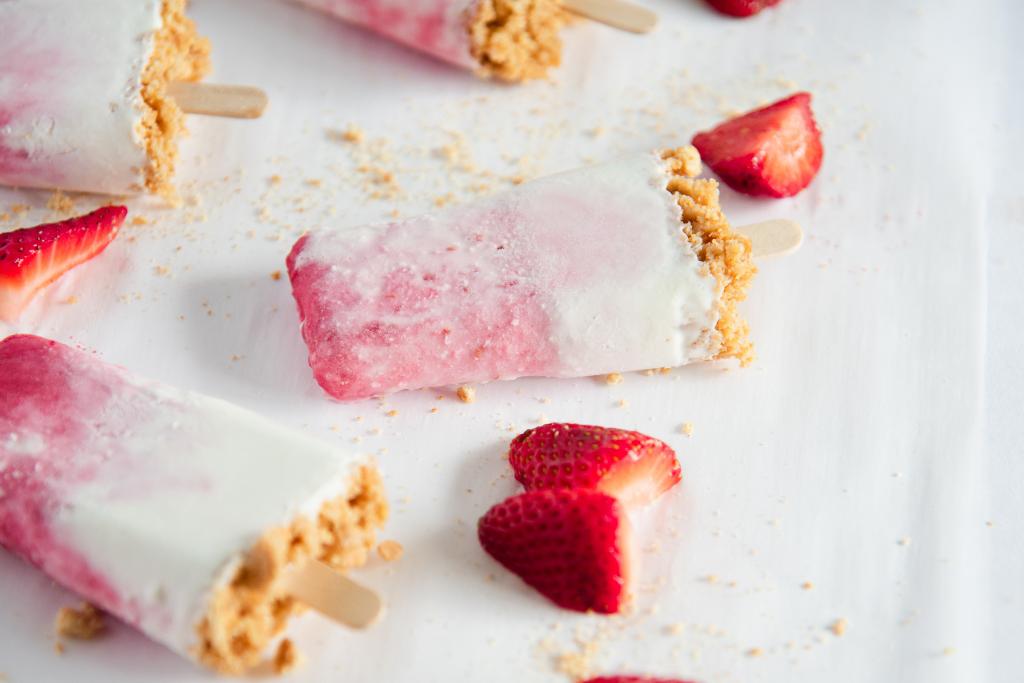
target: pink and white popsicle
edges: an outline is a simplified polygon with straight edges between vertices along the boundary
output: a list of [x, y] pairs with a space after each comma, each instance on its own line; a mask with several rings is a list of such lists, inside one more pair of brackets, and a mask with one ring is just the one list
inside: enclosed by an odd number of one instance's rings
[[270, 638], [283, 628], [295, 605], [280, 584], [289, 567], [313, 557], [341, 569], [364, 562], [386, 510], [374, 465], [227, 403], [146, 380], [98, 360], [95, 355], [38, 337], [20, 334], [0, 341], [0, 545], [44, 570], [50, 577], [179, 653], [221, 671], [239, 672], [257, 663]]
[[752, 356], [746, 326], [735, 309], [754, 273], [748, 239], [732, 231], [719, 208], [716, 181], [692, 179], [701, 166], [692, 147], [660, 153], [638, 154], [610, 163], [544, 178], [482, 200], [403, 221], [310, 233], [299, 240], [288, 257], [288, 269], [315, 378], [327, 392], [338, 399], [355, 399], [407, 389], [530, 376], [571, 377], [680, 365], [714, 358], [735, 357], [745, 362]]
[[131, 194], [147, 191], [169, 194], [176, 153], [176, 136], [182, 128], [181, 111], [164, 93], [169, 82], [197, 80], [208, 70], [208, 43], [196, 35], [194, 25], [184, 16], [184, 0], [7, 0], [0, 2], [0, 184], [22, 187], [56, 188], [112, 194]]
[[559, 65], [561, 57], [560, 29], [564, 21], [558, 0], [295, 0], [301, 3], [328, 13], [350, 23], [366, 28], [395, 41], [444, 61], [485, 75], [512, 81], [543, 77], [549, 68]]

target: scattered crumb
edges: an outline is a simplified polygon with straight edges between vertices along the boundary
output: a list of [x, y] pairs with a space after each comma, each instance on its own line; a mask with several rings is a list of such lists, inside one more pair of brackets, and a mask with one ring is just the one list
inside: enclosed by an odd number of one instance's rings
[[83, 603], [80, 608], [66, 607], [61, 608], [57, 614], [55, 622], [56, 633], [61, 636], [86, 640], [93, 638], [101, 632], [105, 626], [102, 614], [99, 610], [89, 603]]
[[135, 226], [140, 226], [149, 224], [149, 219], [144, 216], [138, 215], [133, 217], [130, 223]]
[[681, 428], [681, 432], [688, 437], [692, 436], [694, 430], [694, 426], [692, 422], [684, 422]]
[[901, 546], [908, 546], [912, 543], [910, 537], [903, 537], [897, 542]]
[[476, 391], [474, 387], [467, 385], [458, 386], [457, 395], [460, 400], [465, 403], [473, 403], [476, 398]]
[[588, 678], [591, 670], [591, 662], [598, 649], [596, 642], [580, 642], [581, 650], [565, 652], [559, 655], [556, 660], [556, 670], [576, 681]]
[[76, 295], [71, 295], [64, 299], [60, 303], [68, 305], [73, 305], [78, 303], [78, 299]]
[[268, 179], [269, 184], [273, 186], [279, 186], [282, 182], [282, 176], [275, 174]]
[[55, 190], [47, 202], [47, 208], [52, 211], [61, 214], [68, 214], [74, 211], [75, 207], [75, 201], [59, 190]]
[[12, 204], [9, 208], [10, 212], [16, 215], [21, 215], [26, 213], [30, 211], [31, 207], [26, 204]]
[[813, 582], [809, 581], [805, 581], [800, 587], [804, 590], [812, 590], [815, 586]]
[[718, 576], [714, 574], [710, 574], [705, 578], [706, 582], [710, 584], [714, 584], [718, 582], [719, 578]]
[[624, 379], [622, 374], [617, 372], [608, 374], [605, 378], [605, 382], [610, 385], [620, 384]]
[[298, 667], [301, 662], [301, 656], [291, 640], [285, 637], [280, 643], [276, 651], [273, 662], [273, 667], [276, 674], [280, 675], [288, 673]]
[[942, 651], [942, 655], [949, 656], [955, 654], [957, 651], [955, 647], [947, 646]]
[[432, 407], [429, 412], [433, 414], [439, 412], [439, 408], [437, 407]]
[[848, 621], [844, 618], [839, 618], [834, 621], [830, 628], [833, 634], [837, 636], [841, 636], [845, 634], [848, 626]]
[[164, 277], [168, 276], [171, 272], [169, 267], [162, 265], [158, 265], [154, 267], [154, 271], [156, 275]]
[[305, 184], [310, 187], [317, 188], [322, 187], [323, 181], [317, 178], [311, 178], [305, 180]]
[[671, 624], [666, 629], [669, 635], [677, 636], [682, 635], [685, 631], [685, 624], [681, 622], [677, 623]]
[[764, 650], [759, 647], [752, 647], [747, 652], [748, 657], [760, 657], [764, 655]]
[[280, 281], [282, 277], [282, 272], [279, 270], [275, 270], [277, 271], [272, 272], [270, 276], [272, 280], [276, 281]]
[[386, 562], [392, 562], [401, 558], [404, 553], [404, 548], [401, 543], [393, 540], [385, 540], [380, 543], [377, 548], [378, 555]]
[[357, 144], [362, 142], [365, 136], [362, 130], [355, 126], [351, 125], [343, 131], [341, 135], [341, 139], [346, 142]]
[[65, 652], [65, 647], [63, 643], [59, 641], [54, 643], [54, 651], [56, 655], [61, 655]]
[[386, 416], [390, 417], [394, 417], [398, 415], [399, 411], [395, 409], [392, 409], [386, 413]]
[[618, 403], [618, 407], [624, 408], [628, 407], [629, 403], [627, 399], [620, 399]]

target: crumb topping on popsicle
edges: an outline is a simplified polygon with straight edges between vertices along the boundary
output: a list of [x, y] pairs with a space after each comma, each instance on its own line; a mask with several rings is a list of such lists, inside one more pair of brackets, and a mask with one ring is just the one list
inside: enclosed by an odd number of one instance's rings
[[559, 33], [566, 20], [558, 0], [482, 0], [477, 4], [475, 16], [469, 21], [471, 55], [480, 62], [480, 74], [508, 81], [520, 81], [545, 77], [548, 69], [560, 65], [562, 44]]
[[146, 188], [172, 201], [177, 199], [171, 183], [177, 156], [176, 138], [185, 132], [184, 114], [174, 100], [166, 96], [167, 85], [175, 81], [198, 81], [210, 71], [210, 45], [208, 40], [198, 35], [194, 22], [185, 15], [185, 0], [163, 0], [161, 12], [162, 27], [156, 32], [154, 50], [142, 74], [142, 97], [145, 103], [141, 126], [149, 164], [145, 171]]

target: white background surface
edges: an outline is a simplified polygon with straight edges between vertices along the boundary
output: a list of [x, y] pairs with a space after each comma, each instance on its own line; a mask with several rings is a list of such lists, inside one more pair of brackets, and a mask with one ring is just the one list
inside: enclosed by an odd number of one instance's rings
[[[128, 203], [151, 224], [129, 227], [104, 255], [59, 282], [27, 312], [17, 329], [82, 344], [133, 370], [226, 398], [349, 448], [377, 454], [395, 510], [383, 537], [401, 540], [407, 554], [392, 566], [376, 560], [358, 575], [388, 596], [387, 620], [365, 635], [344, 632], [313, 615], [301, 618], [292, 630], [307, 660], [295, 681], [558, 681], [557, 655], [587, 648], [593, 674], [626, 671], [683, 676], [702, 681], [1014, 681], [1021, 675], [1011, 661], [1024, 631], [1021, 432], [1024, 283], [1018, 262], [1024, 219], [1019, 153], [1022, 145], [1021, 57], [1010, 54], [1010, 34], [1024, 22], [1018, 3], [903, 0], [841, 3], [790, 0], [750, 21], [721, 19], [695, 0], [661, 0], [662, 26], [642, 39], [584, 23], [567, 30], [566, 63], [552, 82], [514, 88], [487, 83], [296, 7], [269, 0], [195, 0], [192, 14], [214, 43], [215, 81], [261, 84], [273, 98], [265, 119], [251, 123], [192, 119], [179, 176], [187, 205], [175, 212], [146, 199]], [[736, 224], [783, 215], [803, 222], [810, 238], [797, 255], [764, 264], [746, 305], [760, 359], [749, 369], [704, 365], [653, 376], [629, 374], [624, 382], [526, 380], [479, 387], [476, 404], [459, 404], [450, 390], [413, 392], [344, 406], [326, 399], [309, 374], [287, 283], [271, 279], [298, 233], [319, 224], [352, 224], [422, 210], [450, 191], [456, 201], [502, 187], [512, 175], [534, 176], [640, 149], [679, 144], [727, 115], [782, 96], [796, 88], [811, 90], [827, 144], [825, 167], [811, 188], [790, 201], [755, 201], [724, 190], [723, 203]], [[636, 428], [668, 440], [680, 452], [685, 482], [636, 521], [644, 552], [634, 613], [610, 619], [559, 612], [488, 559], [475, 541], [475, 519], [516, 488], [502, 456], [509, 438], [541, 420], [572, 420]], [[0, 552], [0, 670], [12, 681], [192, 681], [210, 677], [121, 625], [96, 643], [70, 643], [64, 656], [53, 654], [52, 616], [73, 598], [20, 561]], [[0, 208], [20, 201], [36, 207], [15, 225], [48, 220], [47, 193], [0, 190]], [[392, 171], [400, 190], [396, 198], [372, 199], [364, 164]], [[350, 124], [362, 128], [368, 141], [357, 149], [333, 135]], [[827, 629], [839, 617], [850, 623], [842, 638]], [[83, 213], [99, 200], [78, 197]], [[454, 163], [437, 150], [458, 150]]]

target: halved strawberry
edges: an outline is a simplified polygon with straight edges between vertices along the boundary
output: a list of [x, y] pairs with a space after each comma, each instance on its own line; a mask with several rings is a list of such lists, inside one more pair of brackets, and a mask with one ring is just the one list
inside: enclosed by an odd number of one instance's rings
[[681, 469], [673, 449], [663, 442], [638, 432], [612, 428], [565, 423], [549, 423], [522, 433], [511, 442], [509, 460], [517, 478], [527, 490], [562, 488], [595, 489], [617, 497], [628, 505], [648, 503], [681, 481]]
[[699, 133], [692, 141], [702, 158], [723, 181], [737, 191], [754, 196], [783, 197], [795, 195], [806, 187], [816, 175], [822, 163], [823, 151], [820, 132], [811, 109], [811, 94], [802, 92], [720, 124], [709, 132]]
[[765, 8], [778, 4], [782, 0], [707, 0], [708, 4], [720, 13], [735, 17], [747, 17], [758, 13]]
[[620, 675], [618, 676], [602, 676], [581, 681], [581, 683], [689, 683], [680, 679], [673, 679], [639, 676]]
[[127, 214], [125, 206], [107, 206], [86, 215], [55, 223], [41, 225], [0, 234], [0, 319], [14, 321], [37, 292], [69, 270], [102, 252], [115, 237]]
[[626, 602], [630, 560], [629, 525], [621, 504], [613, 497], [596, 491], [563, 489], [526, 492], [508, 499], [491, 508], [479, 521], [478, 533], [481, 546], [495, 559], [557, 605], [572, 610], [584, 612], [617, 613]]

